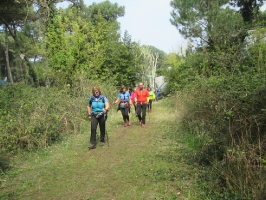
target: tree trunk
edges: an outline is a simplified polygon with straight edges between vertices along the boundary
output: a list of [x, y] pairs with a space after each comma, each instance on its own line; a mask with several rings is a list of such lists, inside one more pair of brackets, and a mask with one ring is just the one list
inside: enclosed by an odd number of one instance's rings
[[13, 80], [11, 72], [9, 62], [9, 60], [8, 49], [9, 51], [8, 46], [8, 30], [7, 25], [5, 31], [6, 37], [5, 35], [6, 45], [5, 51], [6, 63], [6, 67], [8, 75], [9, 82], [12, 84], [13, 84]]
[[153, 55], [152, 54], [153, 60], [153, 64], [151, 72], [151, 79], [152, 77], [151, 82], [150, 84], [153, 89], [155, 88], [155, 80], [157, 65], [158, 60], [159, 56], [159, 53], [158, 52], [156, 53]]

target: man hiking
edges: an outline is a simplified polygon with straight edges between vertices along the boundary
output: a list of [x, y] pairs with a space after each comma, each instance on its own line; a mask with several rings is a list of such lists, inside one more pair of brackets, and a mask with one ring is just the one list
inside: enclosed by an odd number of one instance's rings
[[139, 122], [139, 124], [143, 127], [145, 127], [146, 109], [149, 99], [149, 94], [148, 90], [144, 88], [144, 85], [141, 81], [138, 85], [138, 87], [135, 91], [135, 100], [136, 110]]
[[156, 87], [155, 92], [154, 90], [156, 97], [156, 101], [160, 101], [159, 100], [160, 91], [158, 87]]

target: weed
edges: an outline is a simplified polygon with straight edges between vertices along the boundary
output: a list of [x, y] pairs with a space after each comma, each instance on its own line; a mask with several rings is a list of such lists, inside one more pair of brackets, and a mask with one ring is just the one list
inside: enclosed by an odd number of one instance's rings
[[[195, 169], [182, 161], [180, 152], [185, 146], [180, 142], [176, 142], [173, 138], [180, 138], [173, 125], [174, 121], [172, 117], [166, 119], [161, 116], [161, 111], [172, 109], [163, 104], [163, 100], [154, 106], [150, 121], [144, 131], [136, 124], [132, 123], [131, 127], [126, 130], [123, 126], [116, 125], [121, 123], [121, 115], [115, 111], [110, 110], [107, 126], [109, 131], [110, 147], [104, 146], [103, 148], [99, 147], [92, 151], [87, 151], [87, 146], [89, 142], [89, 123], [83, 123], [80, 129], [84, 131], [82, 134], [77, 134], [69, 135], [51, 146], [47, 146], [45, 149], [24, 153], [16, 158], [16, 168], [9, 171], [3, 177], [7, 180], [6, 187], [0, 192], [6, 196], [14, 191], [17, 199], [35, 199], [39, 198], [52, 199], [170, 199], [197, 199], [197, 192], [194, 184], [195, 174]], [[162, 129], [161, 123], [165, 123]]]

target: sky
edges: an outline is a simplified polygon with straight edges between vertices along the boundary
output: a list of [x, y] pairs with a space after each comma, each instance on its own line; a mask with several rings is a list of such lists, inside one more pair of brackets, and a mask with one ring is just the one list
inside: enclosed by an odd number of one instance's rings
[[[127, 30], [133, 41], [138, 42], [142, 45], [150, 45], [162, 50], [166, 53], [174, 52], [179, 53], [181, 52], [181, 47], [184, 51], [187, 45], [187, 41], [179, 33], [176, 27], [171, 24], [170, 20], [171, 16], [170, 14], [173, 9], [170, 5], [170, 0], [108, 0], [112, 3], [116, 3], [120, 6], [125, 6], [125, 16], [118, 18], [118, 22], [120, 22], [120, 31], [122, 36], [125, 30]], [[98, 3], [105, 1], [103, 0], [84, 0], [84, 3], [88, 6], [92, 4], [93, 2]], [[56, 5], [63, 7], [67, 7], [67, 3], [65, 2]]]

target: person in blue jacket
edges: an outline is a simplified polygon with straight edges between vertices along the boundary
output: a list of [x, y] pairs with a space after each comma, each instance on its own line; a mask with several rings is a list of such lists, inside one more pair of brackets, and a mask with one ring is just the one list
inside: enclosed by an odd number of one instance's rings
[[113, 104], [117, 104], [119, 101], [119, 108], [121, 111], [121, 115], [122, 113], [124, 123], [124, 127], [129, 126], [130, 126], [130, 122], [129, 115], [131, 104], [132, 104], [129, 91], [127, 91], [127, 89], [123, 84], [120, 89], [120, 91], [117, 98], [113, 103]]
[[158, 87], [156, 87], [155, 92], [154, 90], [156, 98], [155, 99], [156, 101], [160, 101], [159, 100], [160, 91]]
[[99, 123], [100, 129], [100, 146], [104, 146], [105, 138], [106, 120], [107, 116], [107, 112], [109, 109], [109, 104], [108, 100], [105, 96], [101, 94], [101, 89], [97, 86], [96, 86], [92, 88], [92, 95], [88, 100], [88, 104], [87, 108], [89, 119], [91, 122], [91, 133], [89, 149], [93, 149], [96, 148], [96, 132], [97, 126]]

